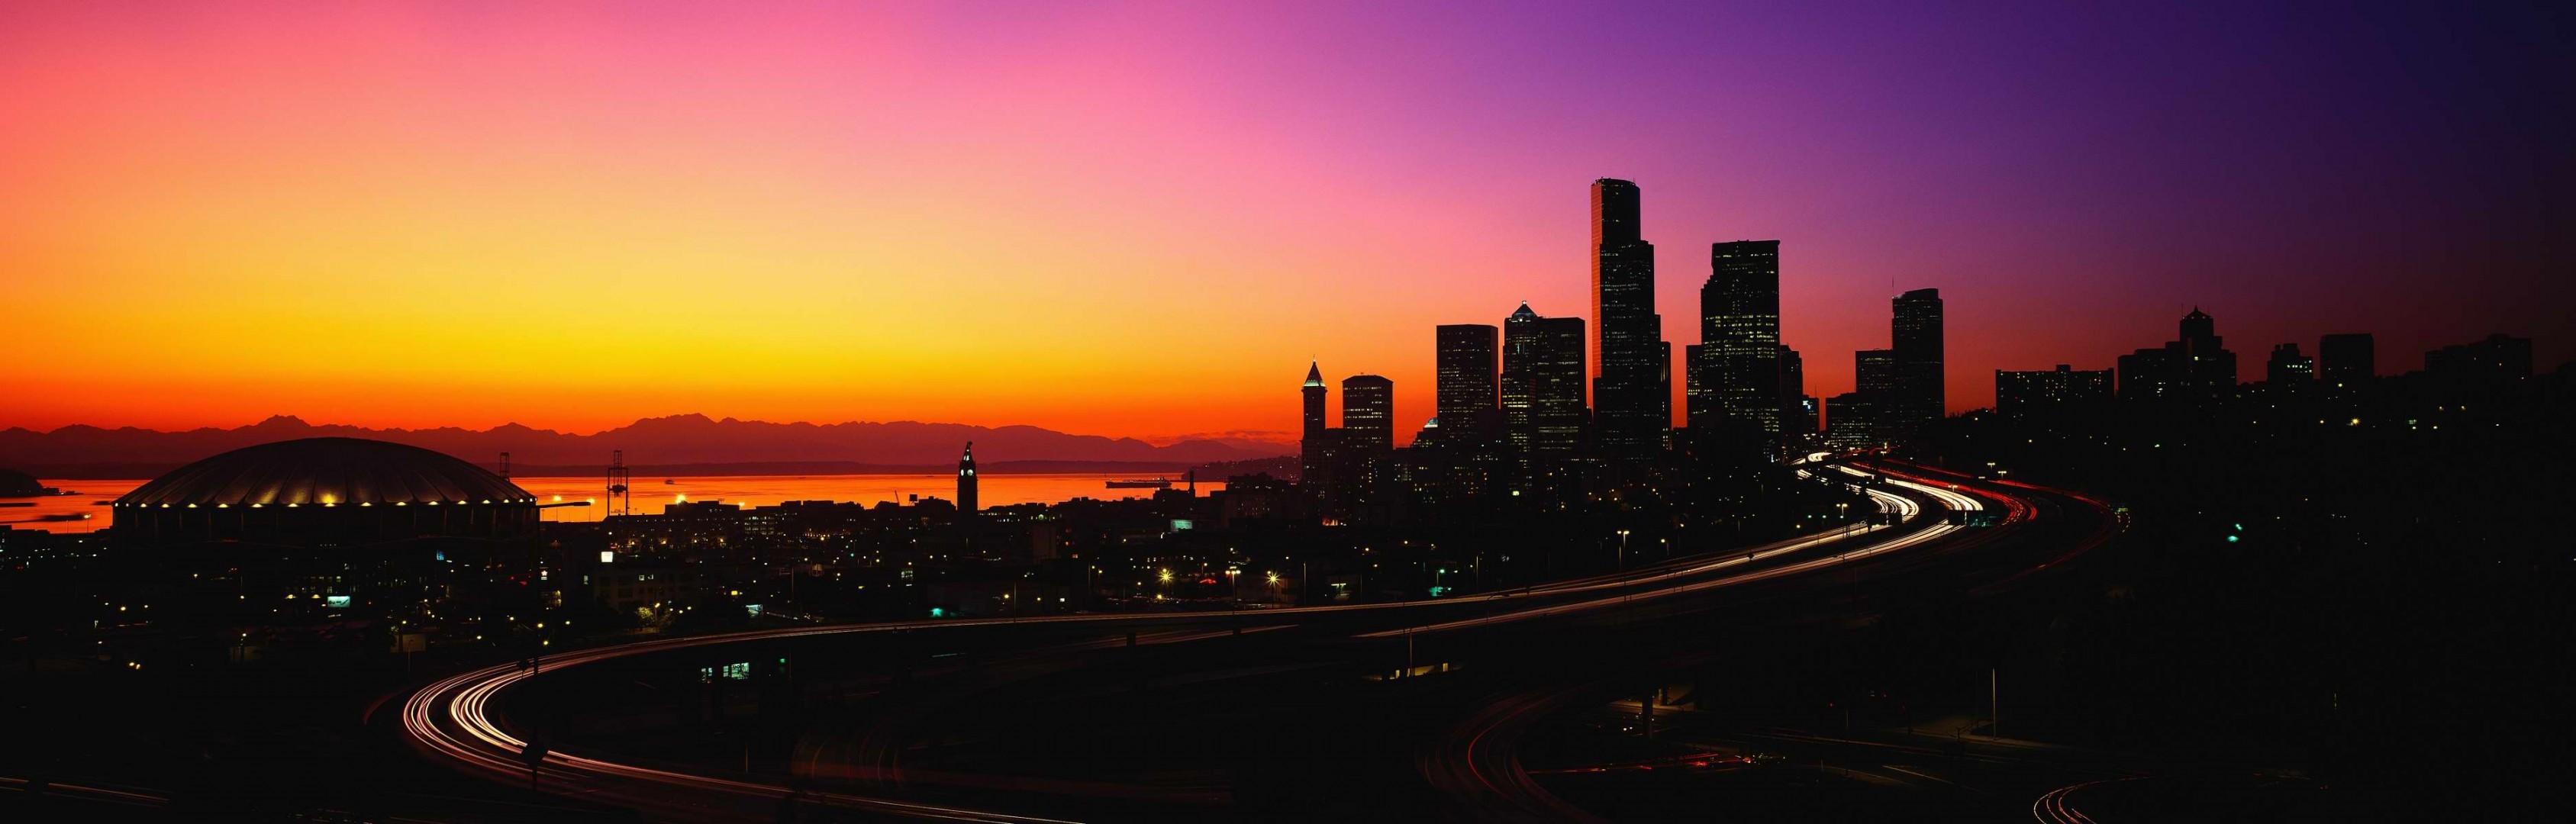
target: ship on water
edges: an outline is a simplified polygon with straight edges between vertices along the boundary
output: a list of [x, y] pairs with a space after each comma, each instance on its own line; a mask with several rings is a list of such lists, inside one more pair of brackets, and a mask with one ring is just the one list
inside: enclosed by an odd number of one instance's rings
[[1106, 488], [1117, 489], [1133, 489], [1142, 488], [1167, 489], [1171, 487], [1173, 483], [1168, 477], [1160, 477], [1153, 479], [1117, 479], [1109, 480], [1105, 483]]

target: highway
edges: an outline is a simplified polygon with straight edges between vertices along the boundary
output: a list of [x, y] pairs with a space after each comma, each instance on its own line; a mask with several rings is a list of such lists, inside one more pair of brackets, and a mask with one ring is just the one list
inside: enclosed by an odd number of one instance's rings
[[[1779, 621], [1837, 621], [1867, 609], [1823, 596], [1834, 589], [1818, 572], [1841, 565], [1874, 564], [1867, 574], [1883, 579], [1926, 570], [1942, 586], [1989, 594], [2061, 565], [2107, 541], [2119, 528], [2111, 508], [2096, 500], [2023, 484], [1961, 483], [1962, 479], [1901, 464], [1878, 464], [1869, 473], [1843, 465], [1828, 470], [1855, 476], [1881, 475], [1889, 486], [1953, 512], [1997, 512], [1993, 528], [1939, 524], [1897, 539], [1740, 575], [1692, 583], [1674, 593], [1740, 586], [1795, 577], [1798, 586], [1757, 607], [1740, 604]], [[1605, 707], [1619, 698], [1618, 686], [1651, 679], [1652, 672], [1685, 670], [1717, 660], [1711, 653], [1693, 650], [1660, 661], [1608, 663], [1596, 669], [1576, 668], [1558, 678], [1512, 678], [1501, 689], [1476, 698], [1463, 721], [1446, 731], [1416, 759], [1421, 775], [1445, 795], [1443, 807], [1480, 821], [1593, 821], [1601, 818], [1548, 792], [1522, 765], [1520, 742], [1526, 732], [1579, 707]], [[1929, 741], [1905, 745], [1774, 732], [1757, 736], [1735, 731], [1700, 733], [1699, 744], [1715, 751], [1777, 752], [1793, 744], [1801, 754], [1830, 752], [1834, 763], [1868, 764], [1858, 780], [1907, 785], [1940, 785], [1945, 780], [1926, 767], [1905, 765], [1933, 749]], [[2043, 494], [2084, 520], [2100, 522], [2076, 540], [2033, 557], [2026, 552], [1981, 554], [1977, 551], [2007, 538], [2039, 517]], [[2073, 774], [2087, 780], [2128, 776], [2108, 766], [2074, 771], [2033, 766], [2024, 779], [2048, 782]], [[2040, 808], [2070, 810], [2064, 798], [2071, 790], [2042, 801]], [[1690, 769], [1741, 769], [1740, 763], [1697, 764]], [[1475, 628], [1479, 620], [1452, 621], [1438, 628]], [[2058, 783], [2045, 783], [2018, 798], [2026, 799]], [[1881, 746], [1906, 750], [1905, 757], [1891, 757]], [[1556, 774], [1598, 771], [1557, 769]], [[1522, 611], [1532, 613], [1563, 611], [1550, 608]]]
[[[1725, 590], [1824, 577], [1822, 573], [1915, 556], [1953, 552], [1999, 533], [1996, 529], [1963, 527], [1933, 515], [2001, 507], [2006, 529], [2030, 517], [2030, 508], [2008, 496], [1968, 494], [1929, 479], [1883, 470], [1886, 485], [1862, 488], [1900, 523], [1829, 529], [1757, 547], [1497, 593], [1427, 601], [1174, 614], [1112, 614], [894, 622], [767, 630], [649, 641], [549, 655], [534, 673], [509, 664], [460, 673], [419, 689], [402, 703], [400, 726], [418, 748], [457, 767], [497, 780], [525, 784], [531, 777], [525, 742], [496, 711], [496, 702], [515, 687], [545, 674], [630, 657], [730, 644], [999, 627], [1035, 639], [1035, 646], [999, 657], [1025, 659], [1034, 672], [1053, 665], [1037, 663], [1132, 644], [1140, 646], [1201, 644], [1249, 633], [1361, 640], [1487, 633], [1514, 626], [1569, 621], [1657, 606], [1684, 607]], [[852, 743], [829, 759], [818, 753], [802, 779], [648, 765], [583, 754], [577, 741], [545, 753], [535, 772], [541, 789], [633, 808], [656, 820], [770, 820], [785, 804], [837, 809], [887, 819], [1050, 823], [1068, 819], [920, 799], [916, 793], [857, 792], [850, 787], [944, 782], [971, 788], [975, 777], [892, 770], [900, 746]], [[1544, 716], [1583, 691], [1579, 686], [1515, 700], [1479, 718], [1457, 765], [1426, 761], [1424, 773], [1457, 768], [1474, 785], [1466, 791], [1553, 819], [1580, 818], [1581, 812], [1546, 795], [1509, 757], [1510, 730]], [[1802, 467], [1799, 472], [1829, 471], [1867, 477], [1849, 467]], [[1047, 782], [1022, 780], [1014, 786], [1045, 788]]]

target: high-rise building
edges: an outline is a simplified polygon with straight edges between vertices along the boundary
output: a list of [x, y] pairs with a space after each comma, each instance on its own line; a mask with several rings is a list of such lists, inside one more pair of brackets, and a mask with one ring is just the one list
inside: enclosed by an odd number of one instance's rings
[[1866, 392], [1855, 391], [1828, 398], [1823, 407], [1825, 439], [1828, 444], [1837, 448], [1852, 449], [1874, 447], [1885, 443], [1878, 426], [1879, 413], [1873, 400]]
[[1310, 370], [1301, 388], [1303, 406], [1301, 444], [1301, 483], [1319, 491], [1327, 480], [1330, 447], [1327, 408], [1328, 388], [1320, 374], [1319, 364], [1310, 362]]
[[1894, 397], [1906, 384], [1903, 361], [1893, 349], [1861, 350], [1855, 352], [1855, 391], [1883, 404], [1885, 400]]
[[[1696, 408], [1685, 411], [1705, 412], [1770, 435], [1780, 434], [1784, 401], [1780, 360], [1778, 240], [1715, 243], [1712, 247], [1711, 274], [1701, 290], [1701, 346], [1697, 370], [1686, 378], [1686, 391]], [[1713, 426], [1719, 422], [1695, 417], [1688, 422], [1695, 427]]]
[[2179, 322], [2179, 338], [2155, 349], [2141, 349], [2118, 359], [2118, 396], [2123, 400], [2205, 400], [2235, 386], [2237, 369], [2236, 355], [2223, 347], [2223, 338], [2214, 332], [2214, 318], [2196, 308]]
[[972, 451], [972, 444], [970, 440], [965, 445], [957, 470], [957, 508], [961, 518], [976, 511], [979, 505], [977, 472]]
[[1792, 432], [1791, 420], [1798, 415], [1805, 392], [1802, 356], [1798, 351], [1783, 344], [1777, 348], [1782, 432]]
[[1584, 400], [1584, 324], [1580, 318], [1550, 318], [1537, 315], [1524, 303], [1503, 323], [1503, 369], [1501, 387], [1504, 411], [1512, 443], [1526, 457], [1561, 457], [1575, 452], [1580, 446], [1586, 419]]
[[2424, 359], [2426, 373], [2440, 379], [2473, 380], [2529, 378], [2533, 373], [2533, 352], [2531, 339], [2496, 333], [2476, 342], [2447, 346], [2427, 351]]
[[2285, 387], [2302, 386], [2313, 383], [2315, 379], [2315, 361], [2301, 353], [2299, 346], [2295, 343], [2277, 344], [2266, 364], [2266, 382], [2272, 385]]
[[2341, 333], [2324, 335], [2320, 340], [2317, 369], [2320, 380], [2337, 387], [2365, 385], [2376, 375], [2375, 352], [2375, 341], [2371, 333]]
[[1475, 426], [1499, 406], [1498, 329], [1493, 325], [1473, 324], [1450, 324], [1436, 327], [1436, 392], [1435, 413], [1443, 428], [1454, 431]]
[[1684, 365], [1685, 426], [1705, 428], [1722, 416], [1716, 402], [1712, 372], [1708, 359], [1706, 344], [1689, 344], [1685, 346]]
[[1392, 441], [1393, 429], [1393, 381], [1380, 376], [1364, 374], [1342, 380], [1342, 424], [1335, 432], [1327, 500], [1331, 508], [1348, 516], [1366, 518], [1401, 492]]
[[1894, 349], [1858, 350], [1854, 354], [1855, 391], [1830, 398], [1824, 410], [1828, 442], [1843, 447], [1878, 445], [1896, 441], [1901, 433], [1899, 399], [1908, 383], [1906, 368]]
[[1380, 376], [1363, 374], [1346, 378], [1341, 385], [1343, 397], [1342, 425], [1344, 445], [1355, 454], [1367, 456], [1392, 450], [1393, 409], [1391, 380]]
[[1996, 371], [1996, 412], [2016, 416], [2047, 413], [2112, 399], [2114, 378], [2112, 370], [2073, 370], [2067, 364], [2058, 364], [2053, 371]]
[[1661, 339], [1661, 317], [1655, 312], [1653, 246], [1641, 239], [1639, 188], [1630, 181], [1605, 178], [1594, 181], [1591, 188], [1594, 259], [1593, 284], [1595, 337], [1592, 347], [1593, 404], [1600, 445], [1605, 453], [1635, 458], [1662, 449], [1669, 426], [1669, 351]]
[[1891, 438], [1910, 437], [1942, 419], [1946, 411], [1944, 330], [1943, 325], [1944, 305], [1937, 288], [1910, 290], [1893, 299], [1891, 348], [1898, 365], [1898, 388], [1882, 405]]

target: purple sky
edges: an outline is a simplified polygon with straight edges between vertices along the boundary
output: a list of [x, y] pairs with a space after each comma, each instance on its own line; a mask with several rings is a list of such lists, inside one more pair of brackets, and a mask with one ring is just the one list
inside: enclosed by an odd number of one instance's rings
[[[1668, 341], [1690, 344], [1710, 241], [1781, 239], [1784, 340], [1803, 352], [1813, 395], [1849, 389], [1852, 350], [1888, 345], [1888, 297], [1933, 286], [1947, 299], [1951, 407], [1989, 404], [1992, 369], [2107, 368], [2119, 353], [2164, 342], [2194, 305], [2212, 313], [2250, 377], [2273, 345], [2353, 330], [2377, 333], [2382, 372], [2417, 368], [2422, 350], [2499, 331], [2534, 337], [2543, 370], [2576, 355], [2569, 244], [2571, 40], [2565, 11], [2063, 5], [1382, 4], [464, 5], [424, 6], [0, 7], [0, 260], [9, 266], [28, 369], [0, 373], [0, 395], [31, 399], [0, 426], [242, 424], [276, 412], [372, 426], [531, 424], [589, 431], [647, 415], [692, 412], [778, 420], [929, 419], [1144, 436], [1296, 429], [1295, 385], [1314, 356], [1332, 378], [1369, 371], [1396, 379], [1401, 429], [1429, 416], [1433, 324], [1498, 321], [1523, 299], [1547, 315], [1587, 313], [1586, 184], [1606, 175], [1640, 183]], [[173, 345], [173, 333], [224, 336], [223, 350]]]

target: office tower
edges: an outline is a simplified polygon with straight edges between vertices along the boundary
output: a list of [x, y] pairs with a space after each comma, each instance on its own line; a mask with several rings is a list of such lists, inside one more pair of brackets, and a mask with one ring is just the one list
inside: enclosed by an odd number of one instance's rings
[[2427, 374], [2441, 380], [2484, 380], [2529, 378], [2533, 372], [2532, 340], [2498, 333], [2476, 342], [2447, 346], [2427, 351], [2424, 361]]
[[1825, 439], [1829, 446], [1844, 449], [1870, 448], [1881, 445], [1884, 441], [1878, 431], [1876, 403], [1865, 392], [1856, 391], [1835, 396], [1827, 400], [1823, 407]]
[[1893, 349], [1855, 351], [1854, 356], [1855, 391], [1831, 398], [1825, 409], [1828, 440], [1838, 446], [1879, 445], [1894, 441], [1899, 437], [1900, 397], [1907, 384], [1904, 366]]
[[1310, 370], [1301, 388], [1303, 404], [1303, 427], [1301, 437], [1301, 483], [1320, 489], [1326, 480], [1329, 448], [1328, 440], [1327, 397], [1329, 391], [1320, 374], [1319, 365], [1310, 362]]
[[[1783, 432], [1794, 433], [1796, 428], [1791, 423], [1800, 412], [1804, 394], [1803, 360], [1800, 353], [1784, 344], [1777, 348], [1781, 418]], [[1807, 434], [1812, 434], [1811, 427]]]
[[1495, 326], [1479, 324], [1450, 324], [1436, 327], [1436, 391], [1435, 414], [1442, 428], [1453, 431], [1475, 427], [1497, 407], [1499, 395], [1498, 374], [1498, 330]]
[[1669, 443], [1672, 426], [1672, 383], [1674, 379], [1674, 362], [1673, 343], [1659, 340], [1657, 369], [1653, 384], [1656, 390], [1655, 407], [1655, 443]]
[[978, 509], [978, 482], [971, 440], [965, 446], [958, 467], [956, 498], [958, 510], [961, 516], [973, 513]]
[[1893, 398], [1906, 386], [1903, 361], [1894, 350], [1860, 350], [1855, 352], [1855, 391], [1881, 401]]
[[1910, 437], [1943, 418], [1946, 404], [1943, 304], [1937, 289], [1916, 289], [1893, 298], [1892, 350], [1898, 363], [1898, 389], [1881, 407], [1891, 425], [1885, 434], [1892, 438]]
[[2154, 349], [2140, 349], [2118, 360], [2118, 396], [2123, 400], [2207, 400], [2236, 385], [2236, 355], [2223, 347], [2223, 338], [2214, 332], [2214, 318], [2196, 308], [2179, 322], [2179, 339]]
[[1685, 427], [1708, 427], [1721, 415], [1716, 408], [1712, 382], [1709, 371], [1705, 344], [1690, 344], [1685, 346], [1684, 363]]
[[1606, 454], [1633, 458], [1661, 450], [1669, 424], [1668, 352], [1661, 339], [1660, 316], [1655, 312], [1653, 246], [1640, 238], [1640, 192], [1633, 182], [1605, 178], [1594, 181], [1591, 190], [1594, 257], [1593, 284], [1595, 337], [1592, 348], [1593, 402], [1600, 444]]
[[2320, 340], [2317, 368], [2319, 377], [2327, 383], [2337, 386], [2358, 386], [2366, 384], [2375, 376], [2375, 342], [2371, 333], [2340, 333], [2324, 335]]
[[2110, 400], [2113, 396], [2114, 377], [2111, 370], [2072, 370], [2067, 364], [2058, 364], [2053, 371], [1996, 371], [1996, 411], [2001, 414], [2019, 416], [2061, 411], [2067, 408]]
[[2283, 343], [2276, 346], [2267, 362], [2266, 371], [2266, 380], [2270, 385], [2288, 387], [2305, 385], [2313, 382], [2315, 378], [2315, 361], [2302, 354], [2296, 343]]
[[1363, 374], [1346, 378], [1341, 385], [1343, 394], [1342, 437], [1344, 445], [1355, 455], [1368, 456], [1392, 450], [1392, 381], [1380, 376]]
[[1504, 410], [1512, 442], [1526, 457], [1564, 457], [1578, 450], [1587, 416], [1584, 404], [1584, 324], [1580, 318], [1549, 318], [1537, 315], [1524, 302], [1503, 324], [1504, 346], [1502, 392]]
[[[1701, 290], [1701, 365], [1686, 387], [1700, 407], [1729, 422], [1776, 436], [1781, 430], [1782, 393], [1779, 334], [1778, 241], [1741, 241], [1712, 244], [1711, 274]], [[1693, 427], [1704, 427], [1717, 422], [1693, 418]]]

